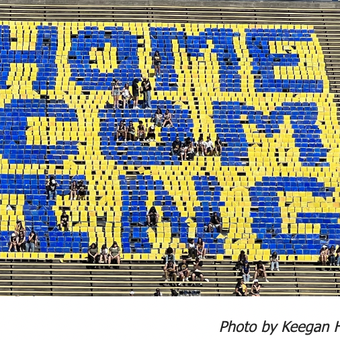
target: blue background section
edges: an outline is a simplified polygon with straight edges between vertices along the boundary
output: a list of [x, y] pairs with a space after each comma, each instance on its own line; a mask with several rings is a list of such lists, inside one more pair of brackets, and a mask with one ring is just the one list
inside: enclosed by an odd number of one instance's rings
[[290, 53], [280, 54], [270, 54], [269, 41], [305, 42], [312, 41], [311, 35], [315, 31], [304, 29], [300, 30], [296, 29], [265, 29], [259, 28], [257, 29], [246, 29], [246, 42], [249, 52], [249, 56], [254, 59], [251, 64], [253, 68], [252, 73], [255, 77], [255, 88], [257, 92], [288, 92], [299, 93], [303, 92], [312, 93], [321, 93], [323, 90], [323, 80], [291, 79], [275, 79], [274, 70], [274, 66], [298, 66], [300, 59], [294, 48], [290, 47]]
[[[272, 251], [277, 249], [279, 254], [285, 254], [290, 255], [297, 254], [314, 255], [318, 254], [321, 247], [324, 243], [335, 244], [340, 242], [340, 226], [338, 222], [340, 215], [339, 213], [307, 213], [297, 212], [296, 223], [309, 223], [321, 225], [321, 234], [283, 234], [281, 227], [282, 222], [281, 209], [279, 202], [278, 192], [312, 192], [313, 197], [332, 197], [335, 188], [326, 188], [323, 183], [318, 182], [316, 178], [298, 177], [264, 177], [262, 182], [256, 182], [254, 187], [249, 188], [251, 203], [252, 208], [258, 208], [258, 211], [252, 211], [250, 215], [253, 219], [252, 227], [252, 231], [257, 234], [257, 238], [263, 240], [262, 249], [270, 248]], [[287, 227], [289, 232], [290, 226]]]

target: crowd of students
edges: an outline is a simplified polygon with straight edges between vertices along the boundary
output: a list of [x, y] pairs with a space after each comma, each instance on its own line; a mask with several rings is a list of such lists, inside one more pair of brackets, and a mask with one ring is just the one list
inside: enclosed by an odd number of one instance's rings
[[[177, 263], [173, 250], [171, 247], [168, 248], [164, 257], [164, 265], [163, 270], [165, 279], [165, 283], [171, 281], [173, 285], [181, 286], [187, 283], [190, 284], [194, 284], [197, 280], [201, 286], [203, 281], [209, 281], [204, 275], [202, 271], [204, 256], [203, 257], [204, 249], [204, 243], [201, 239], [201, 243], [196, 243], [196, 252], [190, 252], [188, 256], [182, 256], [181, 262]], [[190, 240], [189, 245], [189, 249], [191, 249], [191, 244], [192, 240]]]
[[340, 264], [340, 246], [336, 249], [334, 245], [331, 246], [323, 245], [321, 249], [320, 250], [320, 255], [319, 260], [321, 265], [326, 266], [327, 264], [331, 266], [339, 266]]
[[117, 243], [118, 242], [114, 241], [111, 247], [107, 248], [106, 244], [102, 245], [101, 249], [98, 249], [98, 247], [96, 243], [92, 243], [89, 248], [88, 251], [88, 263], [95, 264], [114, 264], [114, 263], [119, 265], [121, 260], [120, 252], [120, 248]]
[[192, 140], [189, 136], [184, 141], [180, 141], [178, 135], [174, 141], [173, 140], [172, 147], [172, 154], [178, 156], [179, 160], [186, 160], [190, 161], [193, 160], [195, 155], [202, 156], [220, 156], [222, 152], [222, 146], [220, 138], [219, 139], [218, 135], [214, 143], [213, 143], [209, 135], [206, 141], [203, 140], [203, 135], [201, 135], [197, 141]]

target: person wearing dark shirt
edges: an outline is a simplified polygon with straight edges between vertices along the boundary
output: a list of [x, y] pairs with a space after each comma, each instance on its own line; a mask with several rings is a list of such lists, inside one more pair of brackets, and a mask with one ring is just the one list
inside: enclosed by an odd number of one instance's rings
[[236, 296], [246, 296], [247, 294], [247, 288], [245, 284], [244, 283], [243, 279], [239, 279], [241, 278], [237, 279], [237, 283], [235, 287], [235, 292]]
[[219, 139], [218, 135], [215, 142], [214, 155], [219, 156], [221, 155], [222, 151], [222, 147], [220, 137]]
[[157, 212], [155, 207], [153, 206], [152, 206], [149, 211], [147, 217], [147, 221], [149, 226], [156, 226], [158, 222], [159, 218], [159, 214]]
[[173, 261], [168, 261], [170, 262], [167, 262], [164, 268], [165, 280], [166, 282], [170, 280], [176, 281], [177, 277], [176, 265], [175, 265]]
[[80, 200], [84, 200], [85, 198], [86, 192], [86, 188], [85, 184], [82, 184], [79, 189], [78, 192], [78, 199]]
[[142, 121], [139, 121], [139, 124], [137, 130], [138, 135], [138, 139], [139, 141], [143, 141], [145, 138], [145, 128]]
[[205, 146], [203, 138], [203, 136], [201, 135], [198, 140], [196, 146], [196, 153], [199, 155], [203, 155], [201, 156], [205, 155]]
[[150, 81], [147, 77], [144, 77], [141, 84], [142, 89], [143, 93], [143, 104], [144, 108], [151, 108], [151, 91], [152, 89]]
[[34, 252], [37, 245], [37, 237], [36, 233], [32, 230], [29, 235], [28, 237], [28, 241], [26, 243], [26, 251], [29, 252]]
[[133, 108], [135, 109], [139, 109], [138, 105], [139, 95], [139, 80], [136, 78], [135, 78], [132, 83], [132, 87], [133, 103]]
[[61, 215], [60, 218], [60, 226], [59, 228], [60, 230], [69, 231], [69, 215], [65, 212], [67, 211], [63, 210]]
[[24, 252], [26, 249], [26, 240], [24, 231], [20, 231], [19, 234], [18, 238], [17, 239], [17, 247], [18, 251]]
[[17, 252], [18, 250], [18, 244], [17, 235], [14, 233], [12, 233], [9, 244], [9, 247], [8, 252]]
[[100, 256], [98, 252], [98, 248], [96, 244], [94, 243], [92, 243], [89, 248], [88, 251], [88, 262], [91, 263], [97, 263], [99, 262], [99, 258]]
[[178, 269], [179, 281], [187, 281], [189, 280], [190, 272], [188, 264], [186, 258], [183, 258], [181, 263], [178, 264]]
[[178, 135], [175, 140], [174, 142], [173, 140], [172, 147], [172, 154], [175, 155], [179, 155], [179, 152], [181, 148], [181, 143], [182, 145], [181, 140], [180, 142]]
[[159, 51], [155, 51], [153, 58], [153, 63], [155, 71], [155, 75], [157, 79], [160, 76], [161, 72], [160, 68], [161, 62], [161, 57]]
[[127, 139], [131, 141], [135, 141], [136, 135], [135, 128], [132, 121], [130, 121], [129, 124], [127, 132]]
[[215, 212], [214, 212], [211, 217], [208, 227], [208, 231], [211, 232], [213, 232], [214, 228], [216, 228], [216, 231], [220, 233], [221, 231], [221, 222], [219, 217], [217, 213]]
[[148, 132], [146, 138], [148, 140], [155, 140], [156, 136], [155, 135], [155, 126], [153, 125], [151, 125], [148, 130]]
[[53, 201], [56, 197], [56, 189], [58, 185], [57, 181], [56, 180], [54, 175], [51, 175], [50, 178], [47, 179], [46, 188], [47, 194], [47, 198], [48, 200], [51, 199], [51, 193]]
[[127, 137], [127, 130], [125, 124], [125, 123], [122, 119], [119, 124], [117, 128], [116, 135], [116, 139], [118, 142], [119, 138], [119, 137], [123, 137], [124, 141], [126, 141]]

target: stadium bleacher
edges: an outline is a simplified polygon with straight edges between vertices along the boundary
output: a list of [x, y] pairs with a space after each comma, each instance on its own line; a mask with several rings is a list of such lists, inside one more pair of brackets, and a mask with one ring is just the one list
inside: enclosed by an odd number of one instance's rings
[[[314, 27], [309, 24], [247, 24], [143, 22], [68, 21], [67, 22], [4, 21], [1, 25], [0, 130], [1, 259], [51, 259], [61, 257], [68, 259], [84, 259], [90, 242], [111, 245], [115, 239], [121, 247], [123, 260], [160, 260], [168, 246], [174, 247], [176, 254], [186, 253], [187, 238], [203, 237], [209, 258], [236, 260], [240, 250], [246, 250], [250, 261], [269, 260], [270, 253], [276, 249], [282, 261], [317, 261], [321, 245], [340, 245], [339, 218], [339, 182], [338, 178], [339, 148], [337, 109], [326, 71], [325, 57]], [[153, 89], [151, 110], [129, 108], [116, 110], [112, 109], [111, 83], [116, 77], [123, 85], [145, 75], [149, 74]], [[127, 142], [116, 140], [114, 131], [121, 120], [133, 121], [135, 125], [141, 120], [148, 126], [157, 107], [171, 110], [174, 128], [156, 128], [156, 140], [149, 142]], [[177, 134], [182, 141], [187, 137], [197, 139], [201, 134], [214, 140], [219, 136], [223, 144], [222, 156], [197, 157], [192, 161], [181, 161], [171, 154], [171, 145]], [[8, 241], [18, 219], [23, 220], [27, 231], [34, 228], [40, 240], [39, 254], [7, 254]], [[72, 179], [84, 180], [89, 192], [84, 201], [70, 201], [69, 186]], [[222, 233], [208, 233], [203, 230], [213, 211], [217, 211], [223, 220]], [[56, 200], [46, 200], [45, 173], [55, 174], [58, 184]], [[162, 218], [156, 229], [145, 225], [147, 211], [153, 204]], [[151, 57], [157, 49], [163, 58], [161, 78], [155, 79]], [[66, 209], [70, 217], [70, 231], [64, 232], [57, 229], [62, 209]]]

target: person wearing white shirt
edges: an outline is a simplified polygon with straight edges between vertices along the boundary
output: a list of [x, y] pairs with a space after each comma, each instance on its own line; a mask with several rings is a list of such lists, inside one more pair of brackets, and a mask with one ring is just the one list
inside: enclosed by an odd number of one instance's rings
[[214, 151], [214, 147], [213, 143], [210, 138], [210, 136], [208, 136], [206, 142], [204, 142], [205, 152], [206, 157], [208, 155], [212, 155]]

